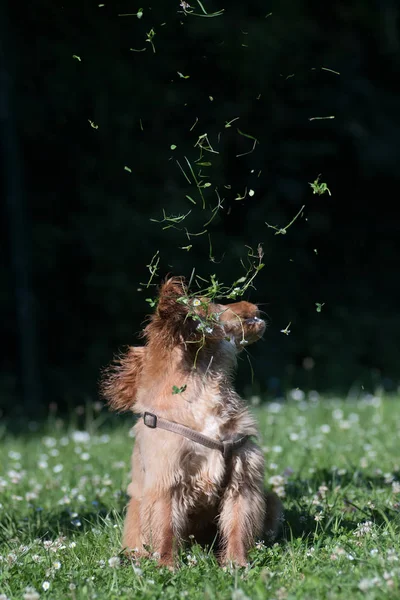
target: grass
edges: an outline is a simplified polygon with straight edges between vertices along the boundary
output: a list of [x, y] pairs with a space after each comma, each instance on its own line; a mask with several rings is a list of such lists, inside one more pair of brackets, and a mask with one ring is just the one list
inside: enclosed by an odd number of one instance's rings
[[182, 552], [176, 572], [156, 568], [154, 561], [130, 562], [119, 557], [122, 522], [132, 442], [128, 434], [131, 422], [120, 418], [112, 419], [96, 405], [87, 408], [85, 414], [73, 416], [68, 424], [52, 416], [44, 430], [30, 423], [26, 432], [14, 435], [3, 428], [0, 436], [0, 598], [32, 600], [36, 598], [66, 599], [103, 598], [164, 598], [272, 599], [359, 598], [400, 598], [400, 573], [399, 512], [400, 502], [399, 463], [400, 399], [366, 396], [352, 400], [320, 399], [316, 393], [307, 396], [295, 389], [285, 402], [274, 402], [256, 406], [266, 459], [266, 483], [283, 497], [286, 513], [281, 536], [271, 548], [260, 543], [252, 550], [248, 569], [220, 569], [212, 554], [197, 546]]

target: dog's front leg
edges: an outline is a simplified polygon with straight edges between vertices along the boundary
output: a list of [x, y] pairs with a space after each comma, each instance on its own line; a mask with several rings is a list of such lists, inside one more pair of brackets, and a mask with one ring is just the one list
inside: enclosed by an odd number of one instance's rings
[[174, 562], [174, 537], [172, 523], [172, 505], [170, 494], [158, 491], [151, 493], [145, 494], [142, 501], [141, 510], [141, 523], [142, 527], [143, 543], [149, 545], [153, 551], [159, 555], [159, 565], [173, 566]]
[[123, 547], [127, 549], [127, 552], [132, 551], [140, 552], [142, 546], [140, 526], [140, 501], [133, 497], [132, 497], [129, 502], [127, 509], [125, 520], [123, 538]]
[[239, 489], [227, 489], [224, 498], [219, 523], [222, 545], [222, 550], [220, 559], [223, 564], [231, 562], [244, 567], [247, 563], [247, 555], [248, 551], [254, 543], [256, 538], [262, 531], [265, 512], [265, 505], [264, 496], [261, 489], [251, 486], [244, 485]]

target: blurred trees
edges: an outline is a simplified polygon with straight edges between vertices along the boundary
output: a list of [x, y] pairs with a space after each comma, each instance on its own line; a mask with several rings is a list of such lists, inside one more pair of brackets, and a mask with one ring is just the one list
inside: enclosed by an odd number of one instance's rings
[[[135, 343], [154, 292], [143, 287], [149, 276], [146, 266], [158, 249], [161, 257], [160, 272], [190, 275], [194, 266], [203, 277], [214, 273], [227, 284], [243, 274], [239, 260], [247, 255], [246, 247], [263, 243], [266, 266], [258, 278], [250, 299], [263, 303], [271, 323], [264, 342], [252, 350], [255, 377], [261, 389], [283, 389], [284, 385], [346, 389], [356, 381], [367, 388], [386, 378], [387, 386], [397, 385], [399, 353], [398, 224], [391, 200], [398, 186], [397, 149], [400, 126], [395, 78], [399, 67], [399, 14], [396, 2], [353, 1], [322, 5], [315, 1], [218, 5], [215, 1], [203, 4], [209, 13], [227, 8], [219, 17], [186, 15], [178, 2], [156, 2], [143, 6], [140, 19], [130, 0], [109, 3], [40, 0], [22, 10], [10, 3], [12, 45], [15, 49], [15, 108], [33, 242], [33, 282], [40, 343], [38, 355], [46, 401], [77, 403], [95, 395], [99, 370], [122, 344]], [[5, 286], [0, 297], [6, 353], [2, 363], [1, 394], [3, 405], [18, 398], [19, 362], [15, 294], [6, 260], [1, 268]], [[204, 212], [185, 158], [193, 165], [199, 157], [199, 137], [205, 134], [215, 153], [205, 152], [201, 173], [211, 185], [203, 189], [207, 208]], [[170, 215], [191, 215], [170, 230], [149, 219], [162, 219], [163, 208]], [[310, 185], [320, 173], [333, 195], [313, 195]], [[264, 223], [284, 227], [305, 204], [304, 213], [284, 235], [278, 235]], [[11, 222], [4, 221], [3, 256], [11, 260]], [[210, 225], [204, 228], [218, 202], [216, 188], [224, 206]], [[245, 362], [240, 376], [244, 384], [251, 376]], [[207, 234], [189, 238], [183, 228], [199, 233], [207, 228]], [[197, 2], [186, 10], [203, 13]], [[290, 335], [280, 333], [290, 321]], [[315, 303], [326, 303], [319, 314]]]

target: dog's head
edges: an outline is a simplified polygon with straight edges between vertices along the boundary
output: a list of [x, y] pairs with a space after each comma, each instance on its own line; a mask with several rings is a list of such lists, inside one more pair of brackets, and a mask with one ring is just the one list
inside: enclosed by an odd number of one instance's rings
[[183, 343], [192, 344], [198, 342], [203, 345], [215, 343], [223, 339], [225, 334], [223, 328], [219, 322], [219, 305], [212, 304], [208, 299], [189, 296], [184, 280], [180, 278], [170, 278], [160, 287], [158, 302], [155, 313], [150, 317], [150, 321], [144, 332], [149, 344], [155, 345], [160, 344], [167, 349]]
[[170, 278], [163, 283], [160, 289], [157, 307], [144, 331], [147, 344], [143, 347], [130, 347], [127, 353], [117, 358], [113, 365], [104, 372], [101, 385], [101, 391], [111, 408], [118, 411], [126, 411], [133, 407], [146, 361], [157, 361], [161, 356], [164, 362], [166, 354], [178, 346], [186, 350], [189, 364], [198, 351], [215, 354], [224, 347], [218, 345], [225, 340], [229, 341], [238, 353], [245, 347], [261, 338], [265, 330], [265, 322], [260, 318], [257, 306], [245, 301], [225, 305], [213, 303], [209, 299], [189, 296], [183, 278]]
[[166, 347], [184, 342], [192, 343], [199, 342], [204, 346], [227, 339], [236, 345], [238, 350], [242, 350], [245, 345], [253, 343], [262, 337], [265, 330], [265, 322], [260, 318], [258, 307], [250, 302], [242, 301], [225, 305], [213, 303], [207, 298], [189, 296], [183, 278], [170, 278], [161, 286], [159, 296], [157, 309], [145, 331], [145, 335], [150, 342], [155, 338], [163, 342]]

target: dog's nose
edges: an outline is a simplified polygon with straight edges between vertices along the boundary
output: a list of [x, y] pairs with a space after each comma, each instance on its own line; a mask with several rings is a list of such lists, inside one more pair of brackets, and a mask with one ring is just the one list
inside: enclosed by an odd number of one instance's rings
[[263, 320], [258, 317], [252, 317], [245, 320], [246, 324], [253, 324], [262, 322]]

